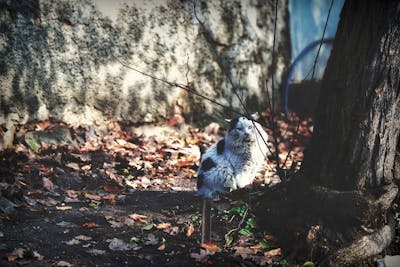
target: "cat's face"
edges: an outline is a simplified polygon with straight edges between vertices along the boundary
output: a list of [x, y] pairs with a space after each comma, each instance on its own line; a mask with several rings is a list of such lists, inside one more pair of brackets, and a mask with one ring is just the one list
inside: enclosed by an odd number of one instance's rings
[[255, 139], [255, 133], [256, 129], [254, 129], [254, 125], [252, 121], [244, 117], [240, 117], [231, 121], [231, 123], [229, 133], [234, 140], [240, 142], [253, 142]]

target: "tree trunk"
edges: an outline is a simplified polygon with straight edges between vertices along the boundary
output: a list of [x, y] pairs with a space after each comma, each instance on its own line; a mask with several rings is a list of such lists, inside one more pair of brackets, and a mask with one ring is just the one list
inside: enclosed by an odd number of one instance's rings
[[[398, 195], [399, 167], [398, 148], [400, 123], [400, 1], [363, 1], [346, 1], [343, 9], [333, 48], [321, 86], [321, 92], [315, 120], [315, 129], [310, 149], [306, 154], [299, 179], [286, 185], [286, 193], [283, 197], [281, 191], [272, 193], [264, 198], [256, 208], [259, 213], [263, 213], [262, 223], [281, 233], [282, 220], [287, 227], [297, 229], [300, 236], [305, 237], [311, 257], [322, 265], [351, 265], [365, 258], [379, 253], [392, 242], [394, 228], [390, 213], [391, 205]], [[275, 197], [280, 197], [280, 203], [266, 208], [262, 203], [270, 203]]]

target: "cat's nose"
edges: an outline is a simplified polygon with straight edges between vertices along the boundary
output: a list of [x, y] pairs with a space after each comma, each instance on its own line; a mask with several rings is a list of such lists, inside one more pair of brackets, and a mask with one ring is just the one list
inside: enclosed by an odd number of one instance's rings
[[251, 136], [251, 134], [247, 132], [243, 134], [243, 139], [247, 141], [249, 141]]

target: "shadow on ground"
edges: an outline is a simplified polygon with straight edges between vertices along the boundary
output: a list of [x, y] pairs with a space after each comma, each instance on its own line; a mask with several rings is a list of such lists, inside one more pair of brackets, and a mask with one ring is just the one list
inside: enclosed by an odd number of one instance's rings
[[[4, 235], [0, 240], [0, 252], [5, 256], [16, 248], [22, 248], [28, 250], [35, 251], [44, 257], [42, 261], [35, 261], [34, 257], [24, 256], [25, 262], [19, 261], [0, 261], [0, 266], [18, 266], [26, 264], [30, 266], [53, 266], [63, 261], [74, 266], [180, 266], [199, 265], [190, 256], [194, 249], [199, 247], [199, 232], [195, 231], [192, 236], [187, 236], [187, 227], [193, 223], [197, 229], [198, 221], [195, 215], [198, 210], [198, 201], [193, 192], [132, 191], [128, 193], [115, 204], [104, 203], [96, 207], [88, 207], [89, 202], [84, 201], [68, 204], [73, 208], [69, 210], [58, 210], [56, 206], [30, 209], [25, 207], [17, 210], [13, 216], [0, 222], [1, 230]], [[111, 242], [115, 237], [129, 244], [133, 244], [138, 247], [128, 250], [114, 250], [110, 249]], [[143, 222], [130, 220], [126, 221], [129, 215], [134, 213], [146, 216]], [[170, 223], [171, 227], [167, 229], [157, 229], [156, 225]], [[98, 225], [91, 228], [88, 224]], [[136, 242], [129, 242], [133, 237]], [[86, 236], [77, 239], [78, 236]], [[148, 229], [151, 224], [155, 225]]]

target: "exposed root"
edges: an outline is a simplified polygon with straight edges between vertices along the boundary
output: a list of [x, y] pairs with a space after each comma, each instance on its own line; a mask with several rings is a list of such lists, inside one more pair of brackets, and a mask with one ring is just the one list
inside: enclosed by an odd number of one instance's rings
[[346, 266], [355, 264], [380, 253], [391, 244], [395, 231], [394, 223], [390, 216], [390, 209], [398, 193], [398, 186], [394, 183], [382, 187], [376, 192], [368, 192], [359, 190], [347, 191], [340, 191], [325, 187], [312, 185], [305, 182], [301, 184], [295, 182], [291, 185], [287, 184], [278, 190], [266, 194], [260, 199], [255, 204], [261, 225], [265, 225], [266, 229], [276, 235], [284, 247], [288, 244], [297, 242], [301, 247], [301, 251], [305, 257], [325, 266]]
[[395, 231], [394, 224], [390, 223], [390, 224], [384, 226], [380, 229], [371, 234], [362, 237], [355, 241], [350, 245], [346, 247], [342, 248], [338, 250], [329, 257], [328, 257], [326, 261], [321, 264], [329, 266], [347, 266], [351, 265], [378, 254], [382, 252], [385, 248], [389, 246], [392, 241]]

